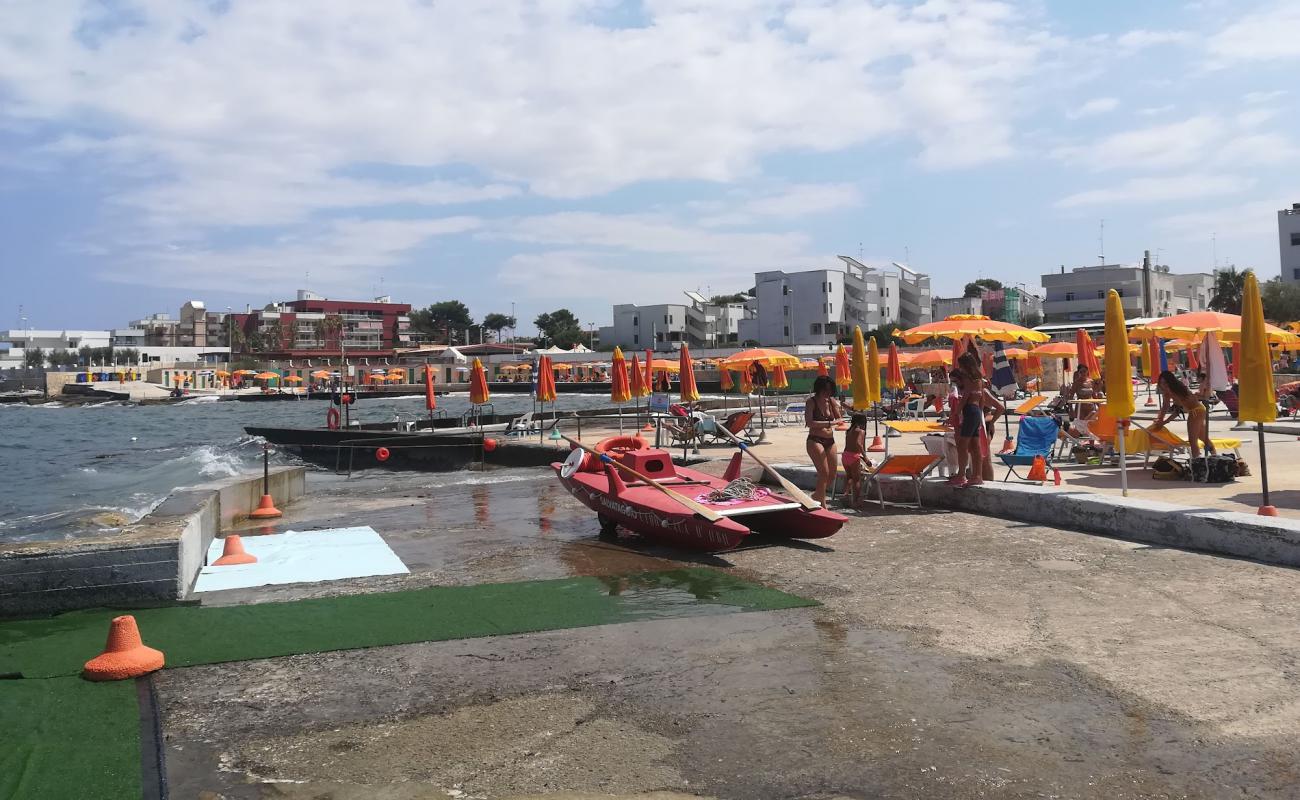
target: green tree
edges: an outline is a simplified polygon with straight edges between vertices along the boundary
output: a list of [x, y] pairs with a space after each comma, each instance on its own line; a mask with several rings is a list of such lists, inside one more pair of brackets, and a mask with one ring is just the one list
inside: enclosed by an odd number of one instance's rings
[[497, 341], [501, 342], [501, 333], [504, 329], [516, 327], [516, 319], [509, 315], [498, 313], [490, 313], [484, 316], [482, 323], [482, 327], [487, 330], [492, 331], [496, 334]]
[[340, 314], [327, 314], [321, 321], [320, 328], [322, 335], [324, 348], [329, 348], [332, 343], [338, 349], [342, 350], [342, 341], [341, 332], [343, 328], [343, 320]]
[[730, 294], [715, 295], [708, 300], [711, 305], [724, 305], [734, 303], [743, 303], [751, 297], [743, 293], [734, 293]]
[[46, 360], [46, 354], [44, 350], [38, 347], [27, 348], [24, 353], [24, 362], [26, 367], [38, 369], [44, 367]]
[[1042, 313], [1035, 311], [1029, 311], [1022, 315], [1020, 324], [1025, 327], [1032, 328], [1042, 324]]
[[441, 343], [451, 344], [451, 333], [453, 329], [466, 329], [475, 324], [467, 306], [459, 300], [450, 300], [431, 304], [425, 309], [414, 310], [410, 314], [410, 324], [412, 329], [441, 338]]
[[564, 348], [571, 348], [576, 344], [585, 340], [587, 336], [582, 330], [578, 319], [570, 310], [561, 308], [555, 311], [539, 315], [534, 322], [544, 341], [550, 344]]
[[1261, 290], [1261, 294], [1265, 317], [1269, 320], [1279, 325], [1289, 322], [1300, 320], [1300, 285], [1283, 281], [1280, 277], [1275, 277], [1264, 283]]
[[964, 298], [970, 298], [982, 296], [984, 290], [996, 291], [1003, 288], [1003, 284], [999, 280], [988, 278], [982, 278], [966, 284], [964, 290]]
[[1233, 314], [1240, 314], [1241, 310], [1245, 273], [1237, 270], [1234, 265], [1215, 272], [1214, 294], [1209, 303], [1210, 310]]

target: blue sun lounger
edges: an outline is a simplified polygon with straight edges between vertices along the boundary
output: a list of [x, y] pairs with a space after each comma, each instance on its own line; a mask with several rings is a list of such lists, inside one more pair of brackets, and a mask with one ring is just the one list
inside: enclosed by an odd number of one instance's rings
[[998, 455], [1009, 470], [1004, 478], [1004, 482], [1014, 475], [1021, 480], [1027, 480], [1016, 472], [1016, 468], [1032, 466], [1034, 459], [1041, 455], [1049, 466], [1052, 459], [1052, 452], [1058, 438], [1059, 428], [1054, 418], [1047, 416], [1025, 416], [1020, 419], [1015, 452]]

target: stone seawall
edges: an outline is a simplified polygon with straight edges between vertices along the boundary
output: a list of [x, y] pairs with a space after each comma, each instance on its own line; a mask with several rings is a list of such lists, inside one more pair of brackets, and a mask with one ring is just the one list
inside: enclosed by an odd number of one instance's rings
[[[50, 542], [0, 543], [0, 617], [29, 616], [97, 606], [153, 604], [184, 599], [191, 589], [211, 543], [218, 532], [247, 517], [262, 495], [262, 476], [257, 474], [174, 491], [151, 514], [111, 535]], [[271, 471], [269, 487], [277, 506], [300, 498], [306, 491], [306, 468], [286, 467]]]

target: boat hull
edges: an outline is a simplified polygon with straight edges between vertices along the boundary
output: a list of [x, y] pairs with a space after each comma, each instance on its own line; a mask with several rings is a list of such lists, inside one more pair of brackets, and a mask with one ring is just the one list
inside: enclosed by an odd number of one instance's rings
[[[607, 473], [579, 471], [566, 478], [561, 471], [562, 464], [552, 463], [552, 468], [567, 491], [599, 516], [604, 529], [617, 525], [654, 541], [685, 549], [712, 552], [734, 549], [753, 534], [794, 539], [819, 539], [835, 535], [848, 518], [823, 509], [812, 511], [792, 507], [790, 499], [775, 493], [768, 495], [773, 507], [770, 511], [760, 507], [731, 512], [738, 516], [711, 521], [690, 511], [686, 506], [652, 487], [637, 483], [630, 486]], [[697, 501], [705, 492], [727, 486], [726, 479], [678, 467], [669, 488]], [[712, 509], [721, 513], [729, 513], [725, 503]]]

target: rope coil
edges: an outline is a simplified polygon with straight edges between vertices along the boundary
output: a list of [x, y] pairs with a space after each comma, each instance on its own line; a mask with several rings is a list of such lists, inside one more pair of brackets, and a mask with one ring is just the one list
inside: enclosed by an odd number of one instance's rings
[[751, 500], [757, 498], [758, 488], [749, 478], [740, 477], [728, 483], [724, 488], [714, 490], [707, 495], [708, 502], [715, 502], [743, 500]]

